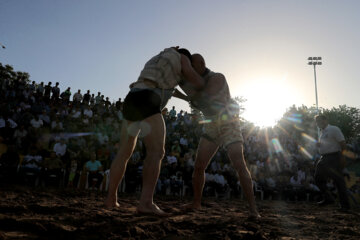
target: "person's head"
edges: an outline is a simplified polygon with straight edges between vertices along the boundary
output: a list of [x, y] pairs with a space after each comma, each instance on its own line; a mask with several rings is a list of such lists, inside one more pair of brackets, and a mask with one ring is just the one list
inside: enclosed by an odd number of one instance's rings
[[201, 55], [196, 53], [192, 55], [192, 65], [194, 69], [197, 73], [201, 75], [205, 72], [206, 68], [205, 60], [204, 59]]
[[98, 96], [102, 95], [101, 94], [101, 92], [98, 92]]
[[80, 91], [82, 90], [78, 89], [78, 93], [82, 92]]
[[90, 92], [90, 90], [87, 90], [88, 95]]
[[56, 86], [60, 85], [59, 84], [59, 82], [56, 82]]
[[52, 82], [48, 82], [48, 86], [51, 86]]
[[192, 59], [192, 56], [190, 52], [188, 52], [190, 51], [184, 48], [181, 48], [177, 50], [179, 53], [185, 55], [190, 61], [191, 63]]
[[318, 115], [315, 117], [316, 125], [321, 129], [323, 129], [328, 125], [328, 121], [326, 116], [322, 115]]

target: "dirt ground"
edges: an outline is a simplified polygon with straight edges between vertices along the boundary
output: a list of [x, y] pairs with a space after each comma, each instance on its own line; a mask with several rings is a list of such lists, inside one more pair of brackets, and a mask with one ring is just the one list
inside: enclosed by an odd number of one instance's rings
[[138, 196], [131, 195], [121, 195], [119, 200], [121, 208], [117, 210], [106, 210], [102, 206], [105, 195], [102, 193], [72, 190], [55, 190], [35, 189], [20, 187], [0, 186], [0, 240], [7, 239], [145, 239], [237, 239], [360, 239], [360, 217], [359, 210], [355, 210], [350, 213], [343, 213], [338, 211], [336, 206], [317, 207], [314, 203], [301, 202], [289, 203], [282, 201], [258, 201], [259, 210], [263, 218], [258, 221], [252, 221], [247, 219], [246, 203], [239, 199], [228, 200], [204, 199], [204, 208], [198, 211], [190, 212], [183, 211], [183, 205], [188, 203], [190, 199], [181, 199], [177, 197], [164, 197], [156, 196], [155, 199], [159, 206], [172, 214], [165, 218], [137, 215], [135, 212]]

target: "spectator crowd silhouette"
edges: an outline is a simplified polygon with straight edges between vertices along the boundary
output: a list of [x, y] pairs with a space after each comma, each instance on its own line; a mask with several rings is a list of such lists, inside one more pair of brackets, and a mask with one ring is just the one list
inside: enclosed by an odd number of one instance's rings
[[[109, 168], [119, 145], [122, 118], [122, 99], [112, 102], [98, 91], [96, 95], [88, 90], [83, 94], [79, 88], [73, 95], [71, 88], [67, 87], [61, 92], [61, 84], [49, 82], [45, 85], [34, 81], [30, 83], [28, 74], [14, 71], [10, 65], [0, 65], [0, 175], [3, 182], [29, 185], [41, 187], [61, 187], [99, 189], [105, 190]], [[244, 121], [244, 155], [254, 180], [255, 193], [262, 199], [281, 199], [291, 201], [307, 200], [316, 201], [320, 193], [313, 179], [314, 162], [317, 158], [315, 144], [308, 143], [305, 150], [299, 144], [299, 136], [294, 132], [281, 131], [277, 128], [265, 129], [255, 128]], [[205, 123], [200, 113], [194, 110], [190, 113], [181, 110], [179, 111], [173, 106], [170, 111], [164, 109], [162, 113], [166, 124], [166, 153], [162, 163], [160, 176], [156, 188], [156, 194], [185, 196], [192, 194], [191, 182], [197, 145]], [[214, 157], [207, 169], [204, 195], [220, 197], [242, 197], [240, 184], [224, 150], [220, 149]], [[140, 137], [134, 152], [127, 166], [127, 170], [121, 188], [121, 192], [134, 193], [141, 189], [142, 163], [146, 153]], [[351, 189], [354, 194], [359, 194], [359, 181], [356, 181]], [[329, 189], [333, 187], [329, 181]]]

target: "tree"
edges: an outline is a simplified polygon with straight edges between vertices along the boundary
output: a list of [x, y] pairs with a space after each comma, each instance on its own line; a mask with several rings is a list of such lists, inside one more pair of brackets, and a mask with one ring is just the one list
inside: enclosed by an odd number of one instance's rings
[[333, 107], [332, 109], [322, 109], [322, 113], [327, 117], [330, 124], [339, 127], [343, 133], [347, 141], [347, 142], [351, 142], [358, 138], [360, 135], [360, 109], [358, 109], [354, 107], [349, 107], [345, 105], [341, 105], [337, 108]]

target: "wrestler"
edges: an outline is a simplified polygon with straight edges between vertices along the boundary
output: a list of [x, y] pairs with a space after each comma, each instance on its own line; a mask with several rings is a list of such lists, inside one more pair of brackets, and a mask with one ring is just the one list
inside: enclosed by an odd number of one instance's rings
[[172, 95], [175, 88], [182, 79], [186, 79], [187, 83], [196, 89], [201, 89], [204, 85], [204, 81], [194, 70], [191, 65], [191, 55], [189, 50], [176, 48], [167, 48], [149, 60], [145, 65], [139, 76], [138, 80], [130, 85], [130, 91], [126, 97], [123, 104], [123, 110], [124, 120], [122, 124], [120, 143], [120, 147], [110, 169], [110, 174], [109, 189], [105, 204], [106, 208], [118, 207], [117, 196], [118, 187], [124, 175], [127, 163], [135, 147], [138, 135], [141, 131], [144, 138], [144, 142], [146, 149], [146, 155], [143, 166], [143, 182], [141, 195], [137, 209], [137, 213], [148, 213], [162, 216], [167, 214], [153, 202], [154, 189], [159, 176], [161, 161], [165, 152], [164, 148], [165, 142], [165, 125], [161, 112]]
[[243, 139], [240, 128], [240, 123], [238, 118], [239, 110], [239, 105], [231, 99], [229, 88], [225, 77], [220, 73], [216, 73], [211, 71], [206, 67], [204, 58], [199, 53], [192, 55], [192, 62], [193, 68], [205, 79], [205, 88], [201, 91], [197, 91], [185, 82], [180, 86], [187, 95], [182, 94], [180, 91], [176, 90], [174, 96], [191, 102], [194, 108], [202, 111], [208, 123], [204, 125], [204, 132], [200, 139], [199, 145], [197, 151], [193, 175], [193, 182], [194, 198], [190, 207], [194, 209], [200, 209], [203, 189], [205, 181], [205, 170], [213, 156], [218, 150], [219, 146], [223, 146], [227, 151], [228, 156], [238, 174], [239, 179], [246, 198], [249, 204], [250, 217], [255, 218], [259, 218], [260, 216], [257, 210], [254, 196], [251, 176], [246, 164], [243, 153]]

